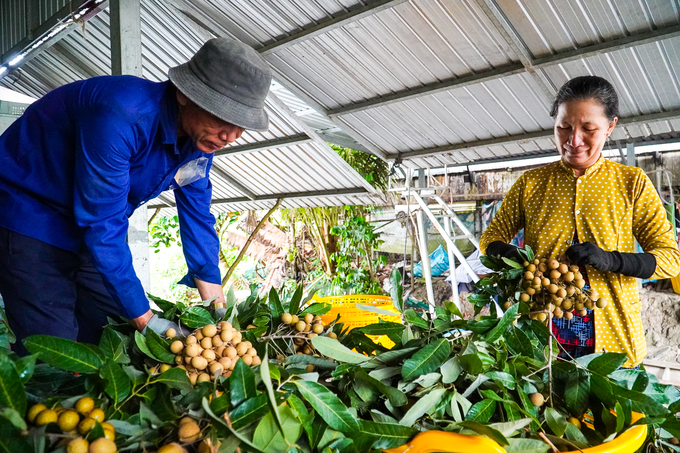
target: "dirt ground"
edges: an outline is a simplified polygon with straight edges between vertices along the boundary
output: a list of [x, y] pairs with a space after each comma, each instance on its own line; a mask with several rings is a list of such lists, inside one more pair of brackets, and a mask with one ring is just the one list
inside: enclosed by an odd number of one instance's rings
[[647, 340], [648, 354], [647, 358], [652, 359], [680, 362], [680, 295], [672, 292], [672, 288], [662, 291], [651, 290], [643, 288], [640, 292], [642, 320]]

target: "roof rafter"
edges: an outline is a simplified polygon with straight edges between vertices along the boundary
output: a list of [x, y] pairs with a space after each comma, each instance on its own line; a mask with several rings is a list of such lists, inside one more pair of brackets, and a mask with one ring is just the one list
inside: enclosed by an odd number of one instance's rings
[[219, 150], [214, 153], [214, 157], [218, 157], [228, 155], [236, 155], [246, 153], [261, 151], [289, 146], [293, 146], [309, 142], [313, 140], [309, 135], [303, 133], [284, 137], [260, 141], [243, 145], [230, 146]]

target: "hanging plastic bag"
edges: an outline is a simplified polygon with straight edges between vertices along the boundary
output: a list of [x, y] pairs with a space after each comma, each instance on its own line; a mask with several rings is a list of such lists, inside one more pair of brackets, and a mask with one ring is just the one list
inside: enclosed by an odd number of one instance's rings
[[199, 157], [199, 158], [186, 163], [178, 170], [174, 178], [176, 185], [179, 187], [185, 186], [205, 177], [209, 160], [207, 157]]

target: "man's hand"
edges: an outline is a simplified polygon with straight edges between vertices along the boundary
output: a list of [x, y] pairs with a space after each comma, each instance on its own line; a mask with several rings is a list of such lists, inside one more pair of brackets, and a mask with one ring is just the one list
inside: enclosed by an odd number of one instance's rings
[[497, 256], [504, 257], [510, 259], [522, 259], [518, 251], [518, 247], [505, 243], [501, 241], [494, 241], [488, 245], [486, 252], [487, 256]]
[[607, 272], [613, 272], [618, 270], [621, 266], [621, 259], [613, 253], [605, 251], [592, 242], [589, 241], [573, 245], [567, 249], [565, 254], [571, 263], [580, 266], [589, 265], [600, 271]]
[[176, 333], [176, 336], [183, 338], [189, 335], [191, 333], [189, 331], [179, 326], [175, 323], [169, 320], [158, 317], [155, 313], [154, 313], [140, 333], [145, 334], [147, 329], [150, 329], [160, 335], [166, 335], [166, 332], [170, 329], [174, 329]]

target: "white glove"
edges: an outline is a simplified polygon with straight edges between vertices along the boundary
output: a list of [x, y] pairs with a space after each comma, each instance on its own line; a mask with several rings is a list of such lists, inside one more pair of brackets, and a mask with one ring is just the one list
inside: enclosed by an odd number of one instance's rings
[[167, 330], [173, 328], [176, 332], [177, 336], [183, 338], [189, 335], [191, 333], [189, 331], [179, 326], [175, 323], [166, 319], [158, 317], [155, 313], [142, 331], [142, 334], [145, 334], [147, 329], [150, 329], [160, 335], [165, 336]]

